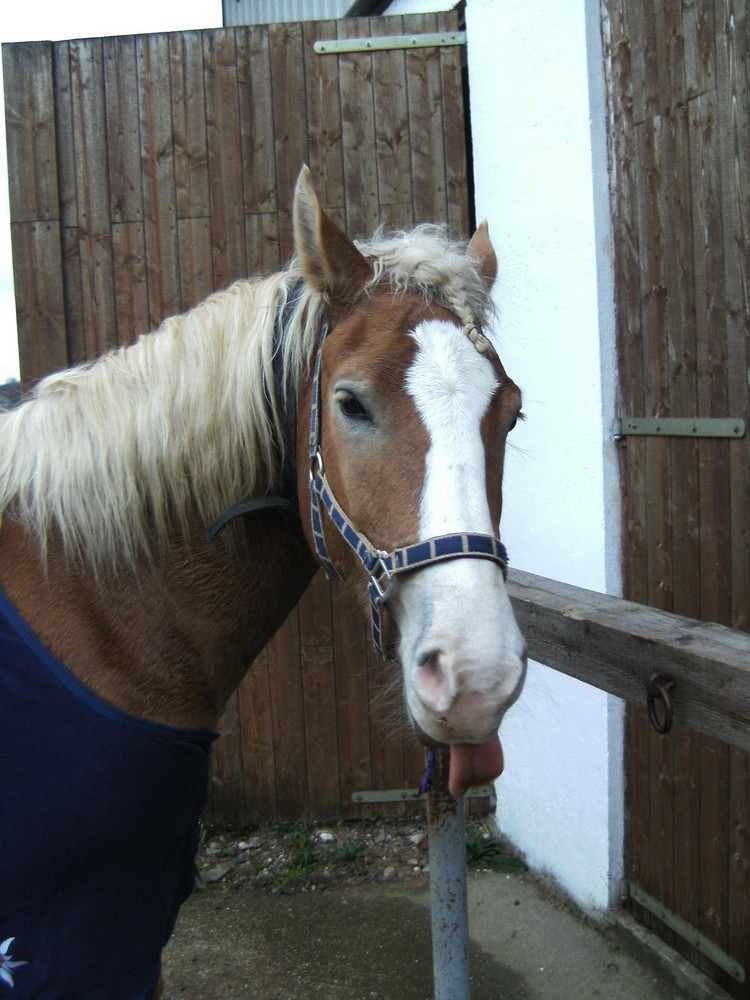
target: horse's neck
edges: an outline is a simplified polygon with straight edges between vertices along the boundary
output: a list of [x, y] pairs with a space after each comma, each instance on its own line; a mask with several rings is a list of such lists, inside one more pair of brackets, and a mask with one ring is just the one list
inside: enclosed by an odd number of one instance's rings
[[[107, 701], [132, 714], [171, 725], [192, 728], [213, 727], [249, 665], [294, 606], [314, 572], [314, 562], [299, 530], [290, 526], [276, 513], [249, 515], [257, 520], [242, 558], [231, 554], [222, 542], [208, 543], [203, 530], [197, 530], [189, 547], [182, 543], [167, 555], [156, 570], [146, 570], [138, 581], [125, 571], [99, 582], [75, 566], [52, 544], [45, 566], [41, 563], [36, 546], [17, 525], [5, 520], [0, 533], [0, 583], [17, 609], [44, 644], [80, 680]], [[226, 531], [244, 531], [241, 524]]]

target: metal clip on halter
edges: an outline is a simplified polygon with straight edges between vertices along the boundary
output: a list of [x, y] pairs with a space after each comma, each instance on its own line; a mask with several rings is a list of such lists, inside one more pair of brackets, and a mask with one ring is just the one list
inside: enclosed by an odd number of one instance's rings
[[324, 476], [324, 464], [321, 452], [318, 450], [310, 457], [309, 476], [309, 481], [311, 485], [314, 483], [316, 476]]
[[[376, 550], [377, 559], [369, 572], [370, 583], [376, 595], [373, 599], [379, 604], [385, 604], [391, 596], [394, 583], [394, 574], [384, 560], [388, 557], [388, 553], [382, 550]], [[385, 586], [382, 585], [385, 580]]]

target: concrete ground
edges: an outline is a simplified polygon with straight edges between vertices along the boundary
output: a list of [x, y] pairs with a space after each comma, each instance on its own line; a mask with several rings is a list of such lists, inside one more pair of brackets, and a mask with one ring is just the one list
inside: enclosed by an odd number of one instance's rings
[[[217, 885], [195, 894], [184, 907], [174, 936], [165, 953], [165, 1000], [372, 1000], [433, 1000], [429, 894], [425, 879], [384, 887], [365, 886], [285, 896]], [[667, 949], [647, 947], [621, 923], [595, 926], [527, 875], [513, 876], [489, 872], [469, 875], [472, 1000], [711, 1000], [727, 996]]]

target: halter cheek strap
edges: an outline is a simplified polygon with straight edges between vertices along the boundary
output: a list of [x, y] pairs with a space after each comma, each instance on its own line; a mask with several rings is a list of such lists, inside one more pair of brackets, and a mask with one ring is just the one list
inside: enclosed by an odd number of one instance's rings
[[320, 394], [322, 349], [328, 330], [327, 320], [323, 326], [313, 374], [311, 409], [311, 426], [309, 442], [311, 511], [312, 534], [317, 554], [329, 575], [341, 579], [329, 556], [324, 533], [323, 510], [361, 562], [368, 576], [368, 594], [370, 598], [373, 643], [381, 660], [386, 659], [380, 608], [385, 605], [392, 593], [396, 576], [415, 571], [435, 563], [466, 557], [486, 559], [499, 565], [506, 580], [508, 559], [506, 548], [499, 539], [491, 535], [467, 532], [435, 536], [389, 552], [375, 548], [369, 539], [355, 528], [338, 502], [326, 477], [320, 447]]

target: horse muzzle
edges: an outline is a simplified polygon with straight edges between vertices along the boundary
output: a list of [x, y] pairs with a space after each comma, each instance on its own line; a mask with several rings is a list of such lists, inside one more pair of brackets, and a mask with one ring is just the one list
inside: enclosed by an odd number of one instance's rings
[[519, 697], [526, 676], [526, 654], [525, 649], [516, 657], [505, 657], [502, 664], [491, 669], [438, 648], [431, 648], [418, 654], [415, 665], [406, 675], [407, 703], [415, 725], [422, 736], [438, 744], [451, 744], [459, 742], [484, 743], [496, 734], [505, 712]]

